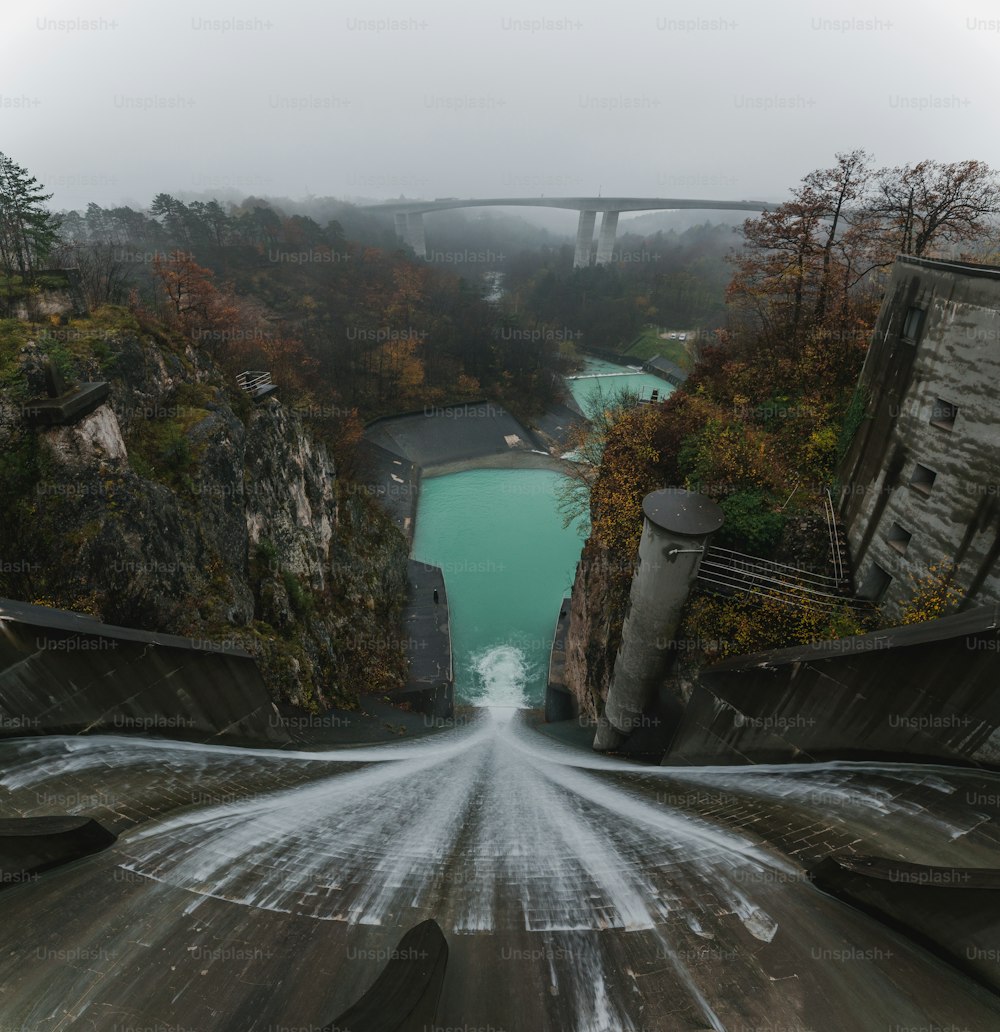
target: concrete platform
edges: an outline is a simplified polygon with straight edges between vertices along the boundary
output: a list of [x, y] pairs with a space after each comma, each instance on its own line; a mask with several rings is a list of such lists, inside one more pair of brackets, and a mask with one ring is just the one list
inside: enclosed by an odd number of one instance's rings
[[540, 448], [541, 442], [501, 406], [485, 400], [477, 403], [428, 409], [419, 412], [377, 420], [366, 427], [366, 439], [384, 449], [413, 462], [424, 470], [468, 460]]
[[276, 710], [253, 658], [243, 650], [206, 641], [104, 624], [83, 615], [0, 598], [0, 737], [30, 734], [107, 731], [142, 732], [180, 738], [277, 745], [289, 740], [275, 721]]
[[32, 400], [23, 406], [22, 413], [29, 425], [37, 427], [70, 425], [78, 422], [95, 410], [108, 399], [111, 386], [106, 382], [82, 383], [77, 387], [58, 397]]
[[403, 624], [409, 669], [408, 683], [404, 690], [390, 694], [394, 702], [404, 702], [420, 713], [437, 718], [450, 718], [454, 712], [454, 681], [448, 598], [443, 573], [438, 567], [411, 560], [408, 564], [409, 595], [404, 614]]
[[357, 1003], [324, 1028], [323, 1032], [424, 1032], [434, 1026], [448, 959], [448, 944], [436, 922], [428, 919], [410, 930], [389, 955], [385, 969], [372, 986]]
[[1000, 995], [1000, 869], [933, 866], [895, 861], [881, 857], [835, 856], [821, 862], [811, 872], [815, 885], [898, 929]]
[[981, 606], [935, 620], [843, 639], [731, 658], [701, 671], [684, 713], [676, 728], [663, 762], [673, 764], [750, 763], [875, 757], [1000, 767], [1000, 696], [996, 689], [1000, 672], [1000, 606]]

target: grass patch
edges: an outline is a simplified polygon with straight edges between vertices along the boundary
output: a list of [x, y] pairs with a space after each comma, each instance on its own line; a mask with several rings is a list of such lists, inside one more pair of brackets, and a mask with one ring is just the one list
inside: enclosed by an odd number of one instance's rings
[[28, 342], [36, 337], [37, 331], [34, 325], [17, 319], [0, 319], [0, 388], [10, 392], [13, 400], [26, 402], [28, 393], [27, 385], [21, 372], [19, 352]]
[[209, 415], [208, 406], [218, 403], [216, 389], [204, 384], [183, 384], [176, 390], [173, 403], [165, 409], [169, 414], [163, 417], [140, 420], [134, 426], [126, 442], [132, 467], [143, 478], [157, 481], [174, 490], [183, 490], [193, 494], [195, 490], [192, 474], [202, 455], [203, 447], [194, 443], [190, 436], [191, 429]]
[[36, 273], [33, 277], [24, 277], [18, 274], [0, 276], [0, 299], [7, 301], [23, 298], [41, 290], [48, 290], [69, 289], [70, 285], [69, 277], [65, 271], [59, 270], [47, 270]]
[[859, 385], [855, 388], [847, 407], [839, 436], [837, 442], [836, 451], [837, 461], [842, 460], [850, 448], [854, 438], [863, 421], [869, 399], [864, 388]]
[[127, 309], [105, 305], [88, 317], [70, 320], [64, 324], [57, 318], [47, 321], [33, 322], [14, 318], [0, 319], [0, 388], [10, 390], [15, 400], [27, 400], [27, 388], [21, 375], [19, 353], [26, 344], [33, 341], [56, 365], [69, 384], [77, 379], [76, 368], [96, 359], [103, 370], [108, 370], [115, 358], [111, 342], [118, 334], [136, 334], [140, 332], [138, 321]]
[[694, 364], [685, 346], [685, 342], [679, 340], [663, 339], [659, 337], [660, 330], [656, 327], [646, 327], [642, 332], [628, 347], [624, 352], [628, 356], [646, 360], [658, 355], [671, 361], [686, 371], [690, 371]]
[[300, 618], [306, 617], [312, 612], [314, 603], [312, 592], [304, 587], [298, 577], [290, 571], [282, 570], [282, 579], [293, 612]]

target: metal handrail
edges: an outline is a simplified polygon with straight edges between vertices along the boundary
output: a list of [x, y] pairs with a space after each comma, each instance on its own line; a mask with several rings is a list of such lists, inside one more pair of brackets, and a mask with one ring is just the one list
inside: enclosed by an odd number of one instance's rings
[[764, 594], [793, 597], [797, 600], [807, 600], [818, 606], [831, 609], [846, 606], [851, 609], [864, 610], [869, 608], [868, 603], [845, 596], [817, 592], [803, 585], [771, 580], [769, 584], [767, 578], [745, 579], [740, 580], [724, 569], [713, 568], [704, 573], [699, 570], [698, 579], [729, 588], [735, 591], [755, 593], [752, 588], [759, 587]]
[[253, 370], [247, 370], [236, 375], [237, 383], [243, 390], [249, 394], [254, 394], [258, 393], [260, 388], [272, 385], [271, 375], [270, 371]]
[[[805, 609], [815, 609], [826, 612], [831, 612], [838, 608], [835, 604], [818, 600], [808, 596], [804, 597], [796, 597], [777, 592], [773, 589], [763, 590], [757, 590], [751, 587], [734, 585], [727, 582], [699, 576], [699, 581], [708, 584], [713, 584], [726, 588], [731, 588], [742, 593], [770, 599], [784, 605]], [[860, 612], [864, 607], [853, 604], [848, 599], [844, 599], [839, 603]]]
[[[763, 574], [750, 571], [740, 571], [746, 579], [775, 584], [798, 589], [818, 597], [822, 597], [841, 600], [843, 596], [839, 594], [821, 591], [805, 583], [769, 577]], [[707, 559], [702, 563], [702, 567], [707, 566], [716, 572], [730, 576], [737, 576], [737, 572], [722, 564], [713, 563]]]
[[726, 556], [738, 556], [742, 559], [750, 560], [754, 567], [765, 567], [777, 572], [785, 569], [798, 578], [824, 584], [840, 584], [838, 578], [812, 571], [806, 571], [796, 567], [718, 546], [712, 545], [709, 549], [708, 555], [722, 559]]
[[758, 590], [750, 586], [734, 584], [730, 582], [705, 576], [699, 574], [698, 580], [703, 583], [731, 589], [744, 594], [748, 594], [770, 599], [779, 603], [800, 608], [816, 608], [824, 610], [831, 610], [835, 608], [831, 603], [823, 602], [807, 597], [796, 597], [788, 593], [779, 592], [774, 589]]
[[826, 487], [823, 501], [831, 544], [831, 552], [835, 573], [840, 582], [844, 580], [844, 569], [843, 558], [836, 523], [836, 515], [830, 490]]

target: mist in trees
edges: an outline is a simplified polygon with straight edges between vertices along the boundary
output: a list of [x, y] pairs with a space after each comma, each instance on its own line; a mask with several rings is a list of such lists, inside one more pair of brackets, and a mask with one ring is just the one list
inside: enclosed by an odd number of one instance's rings
[[[626, 223], [608, 265], [572, 269], [572, 241], [502, 213], [477, 218], [447, 212], [435, 219], [430, 248], [454, 257], [453, 262], [418, 261], [397, 241], [390, 222], [334, 198], [229, 200], [155, 194], [146, 210], [89, 204], [85, 210], [51, 215], [43, 186], [11, 159], [0, 155], [0, 258], [5, 274], [29, 277], [44, 266], [74, 267], [89, 306], [124, 304], [143, 310], [236, 361], [279, 370], [301, 395], [369, 416], [407, 405], [463, 400], [487, 393], [528, 413], [558, 395], [558, 376], [577, 345], [616, 349], [650, 325], [714, 330], [729, 356], [749, 347], [769, 358], [776, 373], [806, 352], [833, 387], [849, 376], [866, 344], [886, 268], [897, 252], [927, 256], [955, 254], [982, 241], [1000, 207], [995, 173], [981, 162], [920, 162], [912, 166], [876, 169], [869, 154], [859, 150], [837, 155], [835, 165], [806, 174], [785, 203], [743, 224], [741, 237], [731, 226], [705, 223], [678, 232], [630, 233]], [[499, 306], [483, 300], [483, 274], [488, 268], [503, 271], [504, 299]]]

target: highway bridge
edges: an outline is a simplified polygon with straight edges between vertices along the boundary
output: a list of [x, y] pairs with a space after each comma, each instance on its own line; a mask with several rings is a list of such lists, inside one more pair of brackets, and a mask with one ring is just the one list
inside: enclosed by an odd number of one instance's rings
[[622, 212], [691, 209], [718, 210], [740, 210], [757, 213], [775, 208], [774, 204], [761, 201], [676, 198], [598, 197], [541, 197], [526, 198], [439, 198], [432, 200], [403, 199], [366, 206], [362, 209], [394, 216], [397, 237], [410, 246], [418, 257], [426, 258], [423, 216], [432, 212], [465, 208], [490, 207], [536, 207], [557, 208], [580, 211], [574, 257], [574, 268], [590, 265], [595, 223], [598, 212], [602, 213], [595, 263], [601, 265], [611, 262], [619, 217]]

